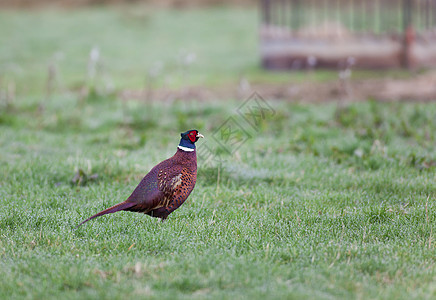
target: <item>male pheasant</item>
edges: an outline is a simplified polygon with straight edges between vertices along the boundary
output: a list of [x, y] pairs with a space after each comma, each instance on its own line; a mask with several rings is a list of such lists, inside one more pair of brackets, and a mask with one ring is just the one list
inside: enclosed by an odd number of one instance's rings
[[123, 210], [143, 213], [164, 220], [186, 200], [195, 186], [197, 173], [197, 166], [196, 149], [195, 144], [199, 138], [205, 137], [196, 130], [189, 130], [181, 134], [181, 139], [176, 153], [170, 158], [161, 162], [153, 168], [141, 181], [130, 196], [125, 201], [100, 212], [92, 216], [81, 223], [77, 227], [94, 218], [107, 214], [117, 212]]

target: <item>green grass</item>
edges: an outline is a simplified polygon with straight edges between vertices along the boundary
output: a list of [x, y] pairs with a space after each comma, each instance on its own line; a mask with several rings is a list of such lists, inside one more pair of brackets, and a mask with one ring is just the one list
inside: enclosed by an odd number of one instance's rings
[[[30, 100], [17, 103], [2, 118], [0, 146], [1, 194], [0, 293], [8, 298], [123, 298], [266, 298], [372, 298], [389, 299], [431, 298], [435, 296], [435, 254], [434, 225], [436, 221], [435, 195], [436, 191], [435, 104], [403, 104], [361, 103], [339, 108], [334, 104], [313, 105], [272, 103], [277, 114], [264, 120], [258, 132], [246, 127], [253, 136], [233, 156], [221, 154], [224, 162], [220, 168], [200, 161], [197, 186], [187, 202], [163, 223], [144, 215], [124, 212], [99, 218], [74, 231], [74, 226], [87, 217], [126, 198], [142, 177], [153, 165], [171, 155], [178, 141], [178, 133], [189, 127], [196, 127], [208, 137], [204, 144], [214, 148], [211, 135], [230, 115], [242, 121], [235, 112], [236, 102], [152, 104], [128, 102], [126, 108], [115, 98], [79, 104], [78, 100], [59, 97], [45, 102], [42, 110]], [[98, 174], [97, 179], [73, 183], [73, 179], [79, 168], [87, 175]], [[188, 121], [178, 116], [189, 116]], [[59, 110], [59, 101], [65, 109]]]
[[[257, 45], [257, 34], [253, 29], [257, 28], [257, 15], [255, 9], [233, 9], [225, 8], [188, 10], [184, 11], [167, 10], [158, 10], [145, 7], [128, 7], [112, 8], [79, 9], [70, 11], [54, 10], [28, 11], [0, 11], [0, 44], [5, 45], [0, 52], [0, 74], [8, 78], [14, 78], [20, 91], [40, 92], [46, 83], [48, 66], [51, 62], [57, 67], [60, 83], [69, 88], [82, 85], [87, 73], [87, 66], [90, 52], [93, 47], [98, 47], [100, 54], [100, 80], [121, 89], [143, 87], [149, 71], [159, 65], [162, 69], [156, 80], [158, 85], [180, 86], [188, 83], [193, 85], [225, 83], [236, 80], [245, 73], [258, 68]], [[189, 54], [195, 54], [195, 61], [187, 68], [180, 61]]]
[[[234, 100], [204, 102], [184, 101], [162, 102], [121, 101], [114, 93], [103, 93], [104, 75], [95, 83], [85, 77], [89, 49], [96, 44], [100, 47], [105, 66], [117, 89], [142, 87], [146, 71], [157, 59], [170, 64], [156, 84], [163, 84], [166, 76], [180, 78], [167, 85], [180, 86], [202, 83], [212, 85], [235, 81], [242, 75], [257, 81], [269, 82], [304, 79], [304, 73], [270, 75], [257, 67], [256, 42], [252, 27], [256, 15], [254, 10], [219, 8], [210, 10], [145, 12], [126, 7], [120, 10], [106, 8], [69, 11], [0, 12], [0, 45], [0, 72], [0, 269], [0, 295], [6, 299], [148, 298], [157, 299], [191, 298], [234, 299], [431, 299], [436, 297], [435, 235], [436, 211], [436, 103], [380, 103], [373, 101], [340, 105], [335, 103], [305, 104], [268, 101], [275, 111], [252, 129], [236, 111], [242, 102]], [[126, 199], [142, 177], [157, 163], [173, 154], [181, 132], [191, 128], [198, 128], [206, 137], [199, 150], [209, 147], [222, 164], [200, 160], [196, 188], [185, 204], [164, 222], [136, 213], [121, 212], [96, 219], [75, 230], [75, 226], [90, 215]], [[252, 137], [230, 156], [211, 137], [229, 117], [233, 117]], [[65, 54], [58, 67], [65, 89], [44, 98], [47, 63], [57, 50]], [[181, 76], [174, 58], [182, 47], [198, 55], [188, 76]], [[6, 85], [12, 81], [16, 83], [16, 97], [8, 103], [5, 99]], [[318, 72], [318, 80], [328, 80], [334, 73]], [[87, 97], [74, 90], [83, 86], [92, 90]], [[205, 22], [203, 27], [197, 25], [197, 18]], [[238, 47], [228, 46], [237, 41]]]

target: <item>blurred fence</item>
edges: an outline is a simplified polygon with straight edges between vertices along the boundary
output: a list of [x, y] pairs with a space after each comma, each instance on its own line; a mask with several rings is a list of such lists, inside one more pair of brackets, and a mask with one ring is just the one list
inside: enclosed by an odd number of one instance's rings
[[436, 65], [436, 0], [281, 0], [260, 0], [260, 12], [261, 24], [260, 31], [262, 60], [265, 67], [273, 69], [295, 69], [314, 66], [325, 67], [336, 67], [347, 61], [353, 62], [356, 66], [372, 68], [403, 67], [426, 65]]

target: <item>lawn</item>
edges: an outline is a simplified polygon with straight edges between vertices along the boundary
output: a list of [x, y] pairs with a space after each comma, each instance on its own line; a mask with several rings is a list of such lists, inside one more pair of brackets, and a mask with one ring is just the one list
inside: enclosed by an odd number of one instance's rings
[[[201, 102], [176, 100], [168, 102], [121, 101], [116, 92], [125, 88], [142, 88], [149, 68], [157, 61], [162, 61], [166, 67], [157, 83], [178, 86], [201, 84], [214, 85], [236, 80], [242, 75], [259, 79], [271, 77], [257, 67], [256, 40], [251, 27], [256, 21], [256, 11], [226, 8], [152, 12], [129, 8], [97, 8], [71, 11], [0, 12], [0, 71], [2, 75], [0, 105], [0, 293], [4, 299], [87, 299], [91, 298], [212, 299], [431, 299], [436, 297], [436, 243], [435, 239], [436, 207], [436, 103], [387, 103], [377, 102], [304, 104], [265, 99], [266, 114], [254, 122], [237, 113], [255, 105], [251, 100], [241, 107], [243, 98]], [[207, 138], [197, 146], [200, 152], [197, 185], [188, 200], [164, 222], [137, 213], [121, 212], [96, 219], [75, 230], [76, 225], [94, 213], [126, 199], [144, 175], [157, 163], [173, 154], [179, 141], [179, 133], [192, 128], [199, 129]], [[46, 97], [47, 67], [56, 51], [64, 53], [56, 64], [61, 82], [58, 89]], [[106, 74], [91, 80], [87, 71], [89, 51], [95, 44], [99, 47]], [[177, 65], [179, 51], [195, 52], [197, 58], [188, 71]], [[240, 126], [231, 143], [221, 133], [224, 125], [235, 120]], [[302, 79], [305, 74], [279, 74], [265, 80]], [[11, 81], [15, 86], [15, 97], [5, 96]], [[107, 77], [113, 82], [115, 92], [105, 91]], [[163, 37], [153, 29], [161, 28], [171, 36]], [[239, 43], [237, 48], [227, 46], [231, 40]], [[193, 25], [190, 32], [178, 24]], [[84, 95], [79, 94], [83, 86], [90, 91]], [[195, 27], [199, 18], [205, 25]]]

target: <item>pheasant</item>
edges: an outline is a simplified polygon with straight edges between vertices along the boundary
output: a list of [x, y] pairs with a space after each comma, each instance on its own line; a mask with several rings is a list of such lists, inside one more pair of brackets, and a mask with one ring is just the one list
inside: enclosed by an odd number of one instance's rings
[[163, 161], [150, 170], [150, 171], [141, 181], [129, 197], [125, 201], [100, 212], [90, 217], [78, 225], [77, 227], [92, 219], [103, 215], [120, 211], [129, 211], [143, 213], [164, 220], [186, 200], [194, 188], [196, 182], [197, 170], [196, 148], [195, 143], [201, 138], [205, 137], [196, 130], [189, 130], [181, 134], [181, 139], [176, 153], [170, 158]]

